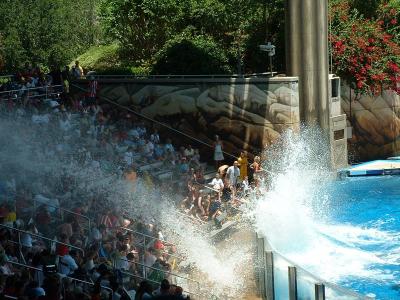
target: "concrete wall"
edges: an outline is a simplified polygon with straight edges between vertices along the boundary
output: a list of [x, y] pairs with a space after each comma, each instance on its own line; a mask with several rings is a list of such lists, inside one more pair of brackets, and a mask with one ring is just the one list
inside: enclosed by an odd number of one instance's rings
[[[227, 78], [213, 79], [169, 79], [125, 80], [109, 79], [99, 80], [99, 96], [102, 101], [110, 100], [131, 108], [143, 115], [162, 122], [199, 139], [209, 144], [213, 143], [215, 134], [220, 135], [224, 143], [224, 150], [237, 155], [241, 149], [245, 149], [252, 153], [256, 153], [265, 146], [270, 144], [279, 137], [286, 128], [299, 128], [299, 115], [298, 80], [294, 78], [265, 78], [235, 79]], [[172, 134], [178, 141], [186, 143], [190, 141], [177, 134]]]
[[400, 96], [390, 91], [386, 91], [378, 96], [363, 95], [355, 100], [355, 93], [347, 86], [343, 86], [341, 91], [342, 109], [347, 116], [348, 127], [352, 126], [352, 137], [349, 141], [349, 158], [356, 161], [363, 161], [380, 158], [386, 158], [390, 156], [395, 156], [400, 154]]

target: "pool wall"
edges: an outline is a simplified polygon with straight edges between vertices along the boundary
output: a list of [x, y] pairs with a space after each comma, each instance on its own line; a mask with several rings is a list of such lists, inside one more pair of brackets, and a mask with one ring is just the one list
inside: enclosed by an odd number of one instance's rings
[[257, 233], [257, 254], [258, 260], [257, 276], [258, 296], [264, 300], [357, 300], [374, 300], [375, 298], [368, 297], [326, 281], [312, 274], [306, 270], [301, 268], [281, 254], [273, 249], [268, 242], [267, 238]]

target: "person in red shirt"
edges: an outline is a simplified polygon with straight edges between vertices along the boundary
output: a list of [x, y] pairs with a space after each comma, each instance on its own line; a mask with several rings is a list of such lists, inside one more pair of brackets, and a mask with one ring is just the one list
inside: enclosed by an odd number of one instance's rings
[[[56, 249], [56, 255], [61, 256], [63, 256], [69, 253], [69, 251], [68, 246], [61, 244], [57, 244]], [[61, 234], [60, 237], [60, 242], [68, 244], [69, 242], [69, 240], [66, 234]]]

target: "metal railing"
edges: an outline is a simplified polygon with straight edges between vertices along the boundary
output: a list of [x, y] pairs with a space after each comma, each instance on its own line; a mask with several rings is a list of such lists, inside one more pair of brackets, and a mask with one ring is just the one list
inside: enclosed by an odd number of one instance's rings
[[29, 92], [33, 91], [42, 90], [48, 91], [48, 90], [60, 88], [61, 92], [63, 90], [63, 86], [61, 85], [46, 85], [46, 86], [30, 88], [21, 89], [17, 89], [2, 91], [0, 92], [0, 96], [3, 94], [9, 94], [25, 92]]
[[[182, 279], [186, 281], [188, 286], [189, 282], [193, 283], [196, 285], [197, 293], [192, 292], [186, 287], [185, 291], [189, 294], [198, 295], [200, 292], [200, 282], [190, 278], [165, 270], [157, 268], [152, 266], [148, 266], [144, 264], [134, 261], [126, 259], [119, 259], [126, 261], [142, 268], [143, 272], [143, 279], [155, 283], [159, 284], [161, 283], [150, 279], [149, 278], [150, 274], [151, 276], [151, 272], [148, 272], [148, 269], [153, 271], [160, 272], [169, 276], [178, 278]], [[128, 273], [133, 275], [133, 274], [128, 272]]]
[[25, 99], [30, 100], [28, 99], [42, 98], [49, 99], [49, 97], [56, 96], [58, 99], [63, 90], [63, 85], [50, 85], [52, 86], [47, 86], [31, 88], [9, 90], [0, 92], [0, 100], [7, 101], [13, 101], [21, 99]]
[[78, 81], [80, 80], [101, 79], [159, 79], [231, 79], [254, 78], [271, 78], [271, 73], [256, 73], [254, 74], [246, 74], [242, 75], [238, 74], [226, 74], [204, 75], [100, 75], [95, 74], [87, 75], [86, 74], [86, 78], [78, 79]]
[[[337, 299], [330, 297], [331, 292], [346, 296], [342, 299], [357, 300], [373, 300], [374, 298], [362, 295], [332, 283], [330, 283], [318, 277], [297, 265], [276, 250], [272, 250], [265, 238], [257, 236], [257, 243], [258, 269], [257, 276], [259, 295], [262, 299], [269, 300], [281, 299], [286, 297], [290, 300], [295, 300], [306, 297], [307, 299], [324, 300], [332, 300]], [[307, 285], [308, 289], [303, 289], [302, 292], [307, 294], [307, 296], [303, 295], [299, 298], [299, 287]], [[285, 272], [282, 267], [282, 263], [286, 268], [287, 274], [284, 280], [282, 276]], [[301, 278], [300, 274], [310, 279], [307, 281]], [[276, 273], [279, 268], [279, 272], [280, 278]], [[312, 289], [309, 287], [313, 285]], [[265, 249], [267, 246], [268, 250]]]
[[[209, 292], [203, 291], [202, 292], [199, 288], [199, 293], [195, 293], [183, 288], [183, 292], [191, 296], [196, 297], [195, 300], [201, 300], [219, 299], [214, 295]], [[155, 281], [150, 279], [145, 278], [142, 276], [132, 273], [125, 271], [120, 271], [121, 274], [124, 275], [131, 277], [137, 278], [148, 282], [156, 285], [160, 285], [160, 282]]]
[[[24, 264], [12, 261], [8, 261], [6, 262], [26, 269], [37, 271], [43, 273], [45, 272], [42, 269]], [[68, 278], [69, 280], [87, 285], [93, 286], [97, 285], [95, 283], [83, 280], [82, 280], [68, 276], [63, 276], [64, 278]], [[101, 285], [100, 284], [100, 288], [104, 289], [108, 291], [113, 295], [113, 291], [111, 288]]]
[[[88, 229], [90, 232], [91, 228], [91, 220], [88, 216], [77, 213], [67, 209], [63, 208], [60, 206], [58, 206], [43, 202], [33, 199], [32, 198], [33, 203], [33, 207], [34, 215], [36, 215], [37, 209], [37, 207], [43, 206], [47, 206], [53, 208], [54, 208], [60, 212], [60, 218], [63, 222], [64, 220], [64, 214], [61, 212], [65, 212], [84, 219], [87, 220], [88, 225]], [[39, 203], [40, 205], [38, 206], [37, 204]]]
[[[147, 249], [147, 246], [146, 239], [153, 241], [158, 240], [168, 246], [172, 246], [176, 247], [176, 245], [174, 244], [159, 238], [148, 235], [125, 227], [117, 227], [120, 229], [125, 230], [132, 233], [139, 235], [143, 238], [143, 245], [136, 245], [144, 249]], [[180, 261], [184, 261], [185, 259], [184, 257], [169, 253], [169, 252], [162, 250], [160, 250], [161, 253], [180, 260]]]
[[37, 234], [32, 233], [27, 231], [16, 228], [2, 224], [0, 224], [0, 227], [8, 229], [13, 231], [17, 231], [18, 233], [18, 239], [21, 244], [23, 246], [21, 242], [20, 234], [22, 233], [30, 235], [30, 236], [35, 237], [39, 239], [45, 240], [49, 242], [62, 245], [81, 251], [82, 255], [84, 256], [85, 254], [84, 249], [67, 243], [62, 242]]

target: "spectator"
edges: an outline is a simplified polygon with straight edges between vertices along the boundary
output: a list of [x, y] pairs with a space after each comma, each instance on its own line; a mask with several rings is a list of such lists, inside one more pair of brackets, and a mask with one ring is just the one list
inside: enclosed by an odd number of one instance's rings
[[189, 165], [187, 161], [186, 157], [182, 157], [179, 165], [179, 173], [182, 174], [187, 174], [189, 171]]
[[64, 236], [68, 239], [70, 239], [73, 233], [72, 225], [73, 221], [74, 221], [72, 216], [69, 216], [64, 223], [59, 226], [59, 230], [60, 234]]
[[253, 178], [254, 184], [256, 187], [259, 186], [260, 174], [263, 171], [260, 164], [260, 157], [255, 155], [253, 163], [250, 166], [253, 172]]
[[152, 294], [152, 287], [149, 282], [145, 281], [141, 281], [140, 285], [135, 296], [135, 300], [149, 300], [153, 299]]
[[62, 274], [67, 276], [72, 274], [75, 270], [79, 269], [74, 257], [77, 254], [75, 250], [70, 250], [72, 251], [67, 252], [64, 256], [60, 257], [59, 262], [59, 272]]
[[65, 66], [63, 71], [61, 73], [62, 80], [63, 84], [64, 90], [65, 93], [69, 94], [69, 89], [71, 78], [71, 71], [69, 65]]
[[167, 152], [174, 153], [174, 151], [175, 151], [173, 146], [172, 143], [171, 139], [167, 139], [166, 142], [165, 147], [165, 151]]
[[184, 151], [184, 156], [188, 158], [189, 159], [191, 159], [194, 155], [195, 154], [194, 150], [190, 144], [189, 144], [187, 148]]
[[220, 192], [221, 192], [224, 187], [224, 184], [222, 178], [221, 180], [221, 175], [218, 173], [217, 172], [214, 179], [209, 183], [213, 188], [214, 189]]
[[223, 145], [218, 135], [215, 136], [214, 149], [214, 157], [215, 165], [217, 169], [221, 166], [224, 159], [223, 150]]
[[171, 287], [169, 281], [167, 279], [163, 279], [161, 282], [160, 287], [155, 291], [153, 293], [154, 296], [164, 296], [171, 295], [170, 291]]
[[239, 164], [238, 161], [234, 161], [234, 164], [227, 169], [226, 177], [227, 181], [227, 184], [231, 190], [233, 199], [235, 198], [235, 195], [238, 182], [238, 179], [240, 175], [240, 171], [238, 167]]
[[89, 85], [89, 92], [86, 104], [88, 106], [92, 106], [96, 104], [97, 93], [99, 88], [98, 85], [98, 81], [93, 77], [95, 76], [90, 76]]
[[154, 144], [158, 144], [160, 143], [160, 139], [157, 129], [154, 129], [154, 131], [152, 135], [150, 137], [150, 141], [154, 143]]
[[81, 66], [80, 65], [79, 61], [75, 61], [75, 65], [72, 67], [71, 74], [74, 79], [81, 79], [83, 77], [84, 73], [84, 72]]
[[47, 206], [43, 205], [39, 207], [39, 210], [37, 214], [36, 215], [36, 221], [37, 227], [39, 232], [45, 235], [47, 235], [49, 231], [50, 228], [49, 228], [51, 221], [51, 217], [49, 212], [48, 211]]
[[238, 161], [239, 166], [240, 170], [240, 178], [242, 182], [248, 175], [248, 162], [247, 153], [246, 151], [242, 151], [240, 155], [240, 156], [237, 161]]
[[57, 66], [53, 66], [50, 73], [49, 74], [51, 78], [51, 84], [57, 86], [61, 86], [63, 83], [62, 74], [59, 67]]
[[61, 233], [63, 234], [60, 234], [60, 242], [62, 243], [57, 243], [56, 248], [56, 254], [60, 256], [63, 256], [69, 253], [69, 249], [67, 245], [65, 245], [70, 243], [70, 241], [68, 237], [65, 233]]
[[199, 168], [200, 166], [200, 154], [198, 149], [194, 149], [194, 154], [191, 158], [191, 164], [194, 166], [192, 167]]

